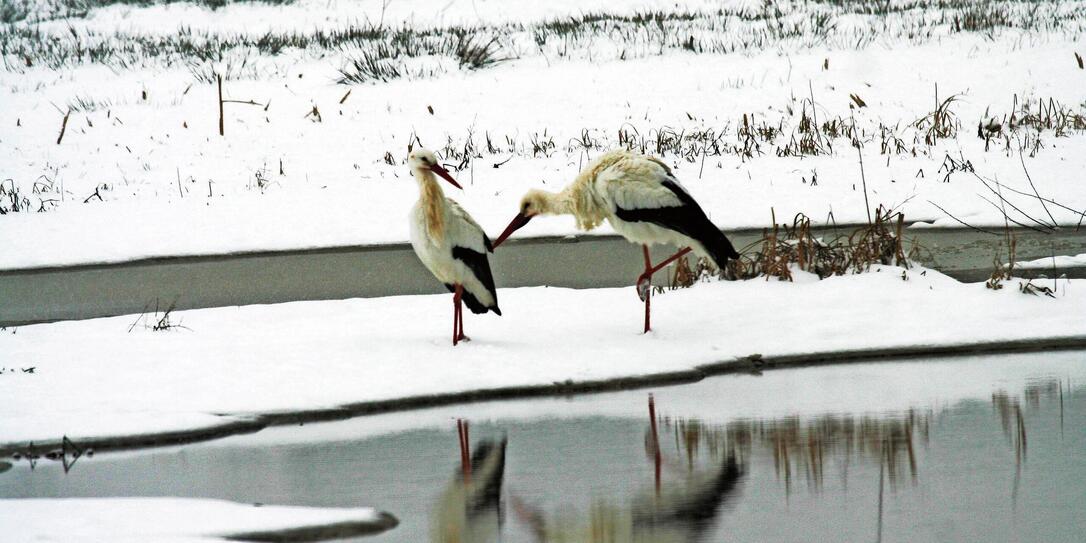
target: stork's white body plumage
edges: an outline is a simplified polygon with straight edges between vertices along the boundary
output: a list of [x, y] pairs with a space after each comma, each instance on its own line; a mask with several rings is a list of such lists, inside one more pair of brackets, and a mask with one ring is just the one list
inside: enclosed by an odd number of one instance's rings
[[[740, 256], [726, 237], [711, 221], [673, 174], [666, 164], [655, 158], [622, 150], [615, 150], [602, 155], [580, 172], [573, 182], [558, 193], [532, 189], [522, 198], [518, 214], [494, 244], [499, 245], [514, 231], [524, 226], [532, 217], [543, 214], [569, 214], [575, 216], [579, 228], [590, 231], [606, 219], [616, 231], [632, 242], [644, 245], [645, 271], [637, 280], [638, 293], [645, 301], [645, 331], [649, 331], [649, 287], [652, 274], [690, 250], [701, 256], [708, 257], [723, 269], [729, 259], [736, 259]], [[649, 257], [649, 245], [668, 244], [686, 248], [653, 267]]]
[[633, 243], [649, 245], [661, 244], [681, 247], [690, 246], [698, 256], [711, 257], [701, 241], [673, 229], [664, 227], [652, 222], [623, 220], [619, 215], [621, 210], [647, 210], [663, 208], [678, 208], [685, 205], [676, 193], [663, 184], [667, 181], [689, 198], [687, 191], [675, 178], [666, 166], [652, 158], [639, 155], [626, 156], [599, 172], [592, 185], [609, 207], [607, 220], [614, 230]]
[[410, 237], [413, 248], [425, 267], [454, 294], [453, 345], [465, 338], [463, 331], [462, 302], [474, 313], [481, 314], [491, 311], [501, 316], [497, 303], [497, 293], [487, 255], [492, 251], [492, 244], [481, 228], [459, 204], [445, 196], [437, 181], [438, 174], [455, 186], [460, 187], [444, 168], [440, 166], [432, 152], [421, 149], [410, 154], [408, 161], [411, 171], [419, 186], [420, 197], [409, 214]]
[[666, 244], [690, 248], [700, 255], [709, 257], [722, 267], [729, 258], [739, 257], [730, 243], [712, 223], [665, 163], [655, 158], [622, 150], [606, 152], [587, 166], [573, 181], [558, 194], [531, 189], [521, 201], [521, 214], [525, 219], [540, 214], [572, 214], [582, 230], [591, 230], [606, 219], [615, 230], [631, 242], [645, 245]]
[[443, 236], [437, 237], [431, 235], [425, 203], [420, 199], [410, 211], [410, 240], [413, 248], [422, 263], [439, 281], [446, 285], [460, 284], [485, 307], [497, 309], [496, 295], [484, 281], [464, 260], [454, 257], [454, 248], [463, 248], [485, 256], [491, 249], [484, 231], [456, 201], [441, 195], [439, 202], [444, 226]]

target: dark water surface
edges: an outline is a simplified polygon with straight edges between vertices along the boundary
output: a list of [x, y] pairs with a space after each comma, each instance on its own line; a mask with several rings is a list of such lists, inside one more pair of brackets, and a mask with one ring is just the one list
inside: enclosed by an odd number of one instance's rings
[[[655, 389], [656, 439], [648, 414], [648, 390], [568, 398], [484, 403], [272, 429], [204, 444], [82, 457], [66, 474], [60, 462], [4, 459], [13, 466], [0, 472], [0, 497], [135, 496], [189, 496], [266, 503], [325, 506], [372, 506], [398, 516], [401, 526], [374, 539], [381, 541], [1014, 541], [1079, 542], [1086, 535], [1086, 352], [1064, 352], [836, 366], [713, 378], [696, 384]], [[455, 419], [469, 420], [469, 440], [476, 460], [465, 485]]]

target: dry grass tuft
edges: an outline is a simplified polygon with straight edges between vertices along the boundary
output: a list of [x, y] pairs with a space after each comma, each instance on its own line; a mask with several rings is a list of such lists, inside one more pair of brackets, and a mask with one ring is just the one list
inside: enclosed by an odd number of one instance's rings
[[1001, 253], [997, 253], [994, 258], [994, 270], [985, 284], [987, 288], [994, 290], [999, 290], [1003, 288], [1003, 281], [1010, 279], [1016, 262], [1016, 236], [1007, 228], [1007, 236], [1006, 240], [1008, 252], [1008, 261], [1005, 266], [1001, 261]]
[[935, 108], [929, 113], [914, 122], [913, 126], [919, 131], [918, 137], [922, 133], [924, 143], [928, 145], [935, 145], [939, 139], [955, 138], [960, 127], [960, 122], [955, 114], [950, 110], [950, 106], [959, 100], [959, 94], [952, 95], [940, 101], [938, 95], [938, 89], [936, 85], [935, 96]]
[[[734, 272], [729, 270], [736, 278], [775, 277], [781, 280], [792, 280], [790, 268], [795, 265], [798, 269], [816, 274], [820, 278], [868, 271], [873, 264], [894, 265], [908, 268], [909, 264], [904, 247], [902, 234], [904, 215], [879, 206], [872, 223], [855, 231], [847, 236], [840, 235], [828, 241], [813, 236], [809, 217], [800, 214], [795, 217], [791, 225], [774, 225], [772, 230], [767, 231], [761, 243], [763, 247], [748, 261], [736, 262]], [[909, 254], [914, 256], [919, 249], [915, 246]]]
[[477, 40], [477, 35], [473, 34], [462, 38], [455, 51], [460, 67], [473, 70], [485, 68], [511, 59], [500, 56], [501, 48], [497, 37], [493, 37], [488, 41]]
[[191, 329], [181, 324], [180, 319], [175, 323], [171, 318], [176, 305], [176, 300], [169, 305], [163, 312], [160, 312], [159, 303], [156, 299], [153, 314], [148, 313], [149, 304], [144, 310], [130, 326], [127, 331], [130, 333], [138, 326], [142, 323], [143, 328], [156, 332], [180, 330], [181, 329], [191, 331]]
[[921, 248], [914, 242], [911, 249], [906, 251], [903, 238], [904, 214], [880, 206], [876, 211], [873, 222], [847, 235], [839, 235], [829, 241], [813, 236], [810, 218], [802, 214], [796, 215], [791, 224], [777, 224], [774, 214], [772, 227], [766, 230], [761, 240], [743, 249], [744, 256], [740, 260], [730, 262], [726, 270], [719, 270], [707, 259], [698, 259], [693, 268], [682, 258], [675, 267], [669, 284], [672, 289], [689, 287], [698, 282], [715, 277], [730, 280], [751, 279], [761, 277], [792, 281], [794, 268], [815, 274], [821, 279], [832, 276], [866, 272], [875, 264], [911, 267], [910, 259], [918, 257]]

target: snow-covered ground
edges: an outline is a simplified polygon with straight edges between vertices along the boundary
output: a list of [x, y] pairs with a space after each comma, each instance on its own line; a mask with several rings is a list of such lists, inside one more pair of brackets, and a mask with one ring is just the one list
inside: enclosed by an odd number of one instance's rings
[[[233, 2], [213, 10], [203, 0], [132, 5], [107, 1], [15, 0], [0, 7], [0, 269], [121, 261], [144, 257], [401, 242], [407, 239], [406, 213], [418, 195], [403, 163], [410, 144], [435, 148], [467, 189], [454, 195], [492, 235], [505, 226], [525, 189], [562, 187], [590, 158], [619, 145], [656, 155], [668, 162], [717, 224], [725, 228], [758, 227], [805, 212], [813, 221], [862, 222], [876, 205], [903, 210], [908, 219], [938, 226], [1024, 224], [1042, 229], [1080, 224], [1086, 216], [1086, 39], [1086, 1], [1046, 2], [895, 0], [885, 3], [674, 0], [420, 0]], [[632, 289], [505, 288], [498, 293], [504, 316], [467, 316], [468, 343], [450, 346], [451, 296], [410, 296], [206, 309], [171, 313], [165, 330], [151, 329], [161, 315], [138, 315], [0, 329], [0, 449], [39, 443], [214, 428], [269, 414], [456, 392], [678, 372], [746, 356], [1086, 336], [1086, 287], [1081, 280], [1043, 280], [1055, 296], [1029, 295], [1011, 278], [1000, 291], [957, 282], [933, 270], [876, 266], [868, 273], [818, 279], [795, 270], [795, 283], [757, 280], [703, 283], [654, 297], [654, 333], [640, 335], [642, 307]], [[7, 541], [205, 541], [239, 533], [384, 518], [371, 509], [322, 509], [169, 498], [0, 500], [0, 539]], [[679, 417], [711, 399], [730, 416], [787, 416], [789, 409], [836, 409], [826, 394], [810, 395], [802, 370], [775, 376], [797, 391], [790, 406], [760, 400], [761, 380], [737, 379], [731, 394], [719, 388], [659, 396], [665, 414]], [[837, 402], [879, 411], [909, 408], [934, 388], [888, 379], [875, 364], [831, 376]], [[994, 380], [1017, 386], [1033, 375], [975, 362], [933, 375], [947, 401], [986, 397]], [[345, 423], [372, 432], [448, 423], [452, 410], [437, 409]], [[588, 404], [576, 400], [475, 405], [503, 416], [576, 415]], [[343, 426], [317, 425], [289, 433], [270, 431], [236, 440], [328, 439]], [[520, 235], [574, 234], [572, 219], [537, 220]], [[640, 402], [593, 402], [593, 413], [631, 414]], [[1086, 255], [1018, 263], [1020, 268], [1082, 265]], [[221, 137], [216, 75], [224, 76], [223, 93], [226, 103]], [[1053, 372], [1080, 365], [1057, 355]]]
[[[587, 159], [620, 144], [642, 149], [667, 160], [716, 223], [725, 228], [767, 225], [772, 207], [780, 219], [804, 212], [817, 222], [866, 220], [864, 181], [870, 205], [899, 206], [909, 219], [946, 224], [1004, 225], [1004, 213], [1021, 223], [1076, 225], [1086, 210], [1086, 75], [1075, 55], [1085, 56], [1086, 2], [949, 2], [892, 2], [884, 14], [861, 3], [659, 2], [400, 1], [362, 2], [304, 0], [286, 5], [236, 3], [217, 10], [187, 3], [95, 8], [84, 17], [0, 23], [0, 210], [0, 269], [126, 260], [137, 257], [405, 241], [407, 212], [418, 193], [402, 162], [412, 141], [439, 150], [467, 190], [455, 195], [493, 235], [508, 221], [521, 194], [530, 187], [557, 188], [572, 178]], [[476, 36], [499, 62], [472, 69], [460, 65], [458, 32]], [[215, 73], [225, 74], [224, 97], [258, 104], [225, 104], [225, 136], [219, 137]], [[571, 219], [534, 222], [522, 235], [572, 234]], [[368, 57], [385, 80], [338, 84], [345, 74], [366, 79], [353, 62]], [[1000, 123], [988, 141], [978, 137], [978, 124]], [[937, 131], [929, 115], [950, 96]], [[863, 175], [852, 139], [862, 143]], [[816, 133], [803, 131], [807, 121], [823, 127]], [[62, 119], [71, 110], [60, 144]]]
[[89, 543], [94, 542], [151, 542], [190, 543], [217, 541], [232, 535], [344, 523], [383, 524], [382, 514], [368, 508], [328, 508], [243, 504], [220, 500], [171, 498], [73, 498], [69, 499], [34, 499], [0, 500], [0, 524], [3, 528], [3, 539], [6, 543], [55, 542]]
[[1041, 270], [1058, 268], [1059, 269], [1077, 267], [1086, 267], [1086, 254], [1081, 254], [1077, 255], [1059, 255], [1048, 258], [1044, 258], [1023, 262], [1016, 263], [1015, 267], [1020, 269]]
[[450, 345], [451, 295], [411, 296], [197, 310], [173, 313], [169, 322], [183, 326], [164, 331], [149, 330], [149, 320], [130, 316], [29, 326], [0, 333], [4, 372], [0, 373], [0, 434], [8, 446], [47, 441], [167, 431], [275, 412], [332, 407], [353, 403], [511, 386], [603, 379], [689, 369], [753, 354], [773, 355], [898, 346], [933, 345], [1086, 335], [1086, 290], [1080, 280], [1057, 280], [1055, 298], [1022, 294], [1013, 279], [997, 292], [978, 284], [962, 284], [933, 270], [876, 267], [872, 272], [824, 279], [796, 271], [796, 283], [757, 280], [705, 283], [654, 297], [654, 333], [641, 336], [642, 306], [632, 288], [584, 290], [545, 288], [502, 289], [499, 294], [503, 317], [468, 315], [465, 330], [474, 340], [455, 348]]

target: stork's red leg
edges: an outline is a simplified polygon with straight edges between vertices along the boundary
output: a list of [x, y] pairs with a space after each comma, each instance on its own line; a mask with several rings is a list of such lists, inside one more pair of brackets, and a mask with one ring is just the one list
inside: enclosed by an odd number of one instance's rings
[[651, 261], [649, 247], [643, 244], [643, 252], [645, 264], [645, 272], [638, 282], [638, 288], [642, 289], [642, 279], [646, 280], [643, 297], [645, 303], [644, 326], [644, 333], [650, 332], [650, 323], [651, 285], [651, 280], [653, 272]]
[[461, 295], [459, 299], [457, 307], [458, 319], [458, 340], [464, 340], [466, 337], [464, 333], [464, 327], [463, 304], [462, 287], [460, 287], [461, 291]]
[[645, 270], [638, 278], [636, 287], [639, 295], [645, 302], [645, 320], [644, 333], [650, 331], [650, 303], [652, 286], [651, 281], [653, 274], [677, 259], [683, 256], [692, 250], [690, 247], [684, 248], [665, 260], [654, 266], [652, 265], [648, 246], [643, 244], [643, 250], [645, 262]]
[[658, 271], [675, 260], [683, 256], [693, 250], [689, 247], [685, 247], [687, 248], [682, 249], [667, 259], [661, 262], [655, 266], [650, 269], [651, 273], [654, 273]]
[[458, 343], [460, 338], [460, 322], [462, 318], [461, 309], [462, 286], [456, 283], [455, 287], [453, 301], [454, 306], [453, 333], [453, 344], [455, 347]]

